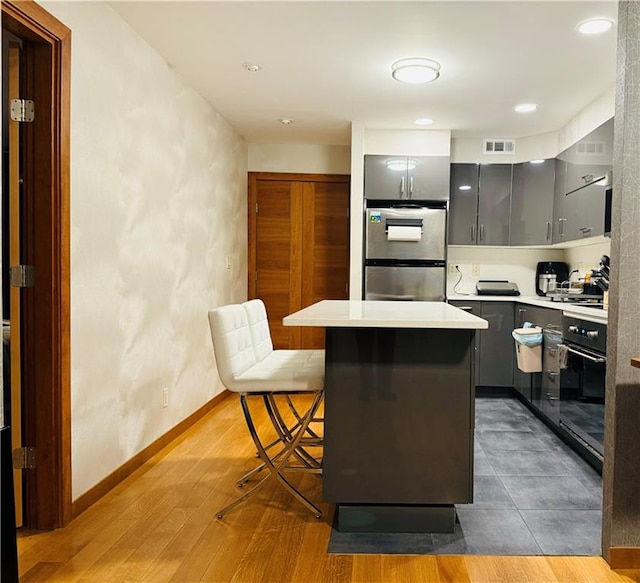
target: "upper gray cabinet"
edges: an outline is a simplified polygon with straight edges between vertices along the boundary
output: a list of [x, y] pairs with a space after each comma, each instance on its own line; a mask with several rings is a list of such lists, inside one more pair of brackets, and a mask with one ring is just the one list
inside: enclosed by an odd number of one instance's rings
[[471, 245], [492, 245], [497, 246], [509, 244], [509, 228], [512, 164], [493, 164], [457, 163], [451, 165], [449, 233], [448, 244]]
[[613, 134], [613, 118], [563, 152], [558, 157], [556, 184], [554, 202], [554, 243], [570, 241], [604, 234], [605, 191], [609, 183], [604, 180], [612, 168]]
[[513, 171], [511, 202], [510, 245], [514, 246], [533, 245], [543, 245], [552, 243], [555, 174], [556, 159], [548, 159], [540, 162], [526, 162], [514, 164]]
[[430, 201], [445, 201], [449, 199], [450, 158], [446, 156], [417, 156], [413, 157], [378, 155], [366, 155], [364, 167], [364, 195], [366, 199]]
[[512, 169], [512, 164], [480, 164], [479, 173], [478, 220], [478, 231], [477, 244], [484, 245], [500, 246], [509, 245], [510, 212]]
[[478, 201], [479, 165], [475, 163], [456, 163], [451, 165], [449, 216], [448, 243], [456, 245], [475, 245], [477, 241]]

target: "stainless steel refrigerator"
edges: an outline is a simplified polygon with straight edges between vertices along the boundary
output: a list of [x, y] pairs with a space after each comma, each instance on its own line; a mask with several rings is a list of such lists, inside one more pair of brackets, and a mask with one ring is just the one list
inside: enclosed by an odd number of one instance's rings
[[404, 205], [381, 207], [372, 206], [366, 209], [364, 280], [364, 300], [444, 301], [446, 296], [446, 234], [447, 212], [445, 204], [434, 206]]

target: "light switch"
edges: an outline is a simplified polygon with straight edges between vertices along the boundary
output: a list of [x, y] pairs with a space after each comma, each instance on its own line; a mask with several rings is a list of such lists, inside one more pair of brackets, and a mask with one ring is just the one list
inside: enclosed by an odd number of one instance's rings
[[231, 256], [229, 255], [227, 255], [225, 261], [225, 267], [227, 270], [231, 269]]

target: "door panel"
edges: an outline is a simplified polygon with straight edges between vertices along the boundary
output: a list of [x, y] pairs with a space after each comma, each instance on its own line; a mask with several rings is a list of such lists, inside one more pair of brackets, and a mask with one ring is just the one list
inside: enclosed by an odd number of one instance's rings
[[284, 327], [281, 320], [287, 315], [323, 299], [343, 299], [348, 297], [349, 257], [348, 232], [349, 176], [261, 173], [249, 173], [249, 297], [262, 299], [266, 306], [273, 343], [275, 349], [320, 348], [324, 347], [324, 329]]
[[[9, 314], [2, 317], [9, 318], [10, 379], [11, 401], [11, 433], [12, 449], [22, 448], [22, 402], [21, 379], [21, 323], [20, 288], [9, 287]], [[9, 142], [9, 165], [8, 169], [9, 197], [9, 266], [21, 264], [20, 238], [20, 127], [18, 122], [8, 120]], [[18, 43], [9, 43], [8, 100], [19, 98], [19, 74], [20, 48]], [[22, 470], [14, 470], [14, 488], [16, 523], [18, 527], [23, 526], [23, 487]]]
[[[303, 233], [302, 301], [301, 308], [325, 299], [346, 299], [348, 295], [349, 261], [349, 218], [348, 214], [349, 196], [349, 183], [332, 183], [308, 182], [303, 185]], [[302, 328], [302, 348], [324, 348], [324, 328]]]
[[387, 266], [366, 266], [365, 271], [365, 300], [429, 301], [444, 301], [446, 272], [444, 267]]
[[475, 163], [455, 163], [451, 165], [450, 196], [448, 242], [452, 245], [475, 245], [477, 241], [478, 193], [479, 175], [479, 165]]
[[295, 280], [299, 273], [293, 260], [295, 253], [295, 243], [292, 236], [292, 225], [296, 220], [296, 209], [293, 203], [295, 191], [300, 189], [297, 185], [287, 181], [258, 181], [257, 186], [258, 209], [257, 218], [256, 265], [256, 296], [262, 299], [266, 306], [273, 343], [275, 348], [288, 348], [290, 330], [282, 325], [282, 319], [291, 312], [291, 295], [296, 291]]
[[[367, 212], [366, 259], [419, 259], [444, 260], [446, 253], [445, 245], [446, 229], [446, 210], [429, 208], [409, 209], [391, 209], [369, 208]], [[420, 225], [421, 233], [421, 239], [416, 241], [388, 240], [388, 225], [404, 226]]]

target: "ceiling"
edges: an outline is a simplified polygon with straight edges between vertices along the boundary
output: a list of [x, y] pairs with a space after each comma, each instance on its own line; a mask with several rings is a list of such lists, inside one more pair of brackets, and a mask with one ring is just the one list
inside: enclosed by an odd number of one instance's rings
[[[558, 130], [588, 104], [615, 84], [616, 28], [602, 35], [584, 36], [574, 28], [581, 21], [598, 15], [617, 19], [617, 1], [451, 1], [410, 2], [327, 1], [271, 2], [158, 1], [130, 2], [114, 1], [109, 4], [191, 85], [250, 143], [307, 143], [337, 145], [349, 145], [351, 121], [360, 121], [368, 128], [416, 129], [415, 118], [432, 117], [431, 129], [447, 129], [458, 137], [517, 138]], [[402, 57], [429, 57], [441, 63], [441, 78], [424, 85], [406, 85], [391, 78], [391, 64]], [[513, 104], [532, 101], [540, 106], [536, 113], [515, 114]], [[262, 65], [263, 70], [251, 73], [241, 66], [248, 61]], [[295, 122], [285, 127], [278, 119], [291, 117]]]

